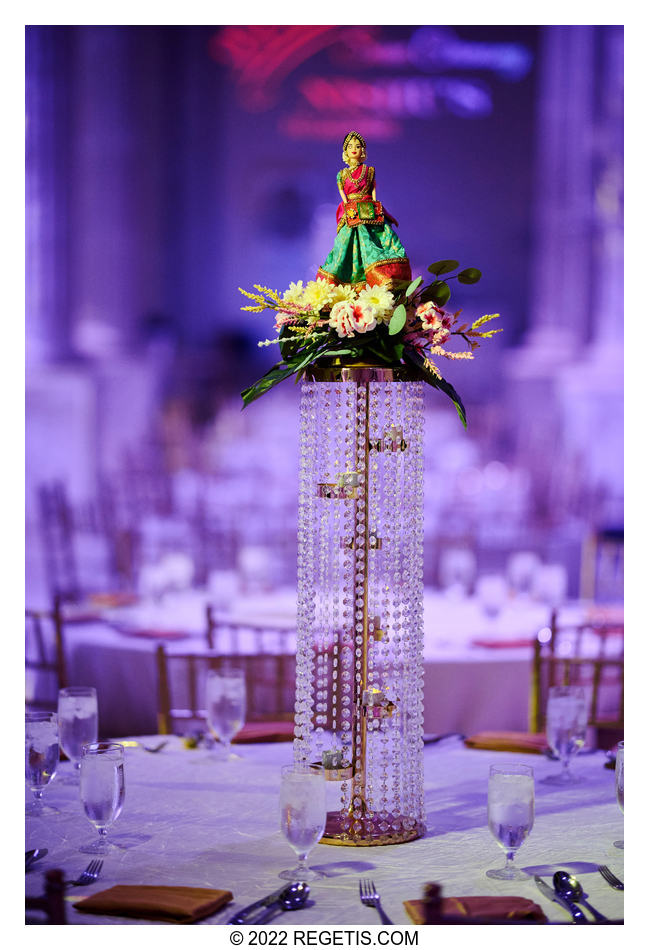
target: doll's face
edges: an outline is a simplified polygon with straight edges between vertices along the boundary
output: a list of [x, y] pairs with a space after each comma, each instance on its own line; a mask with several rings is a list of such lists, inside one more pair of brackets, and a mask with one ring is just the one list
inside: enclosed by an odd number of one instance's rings
[[346, 149], [347, 158], [351, 162], [359, 162], [362, 154], [362, 146], [360, 142], [357, 138], [352, 138], [348, 143]]

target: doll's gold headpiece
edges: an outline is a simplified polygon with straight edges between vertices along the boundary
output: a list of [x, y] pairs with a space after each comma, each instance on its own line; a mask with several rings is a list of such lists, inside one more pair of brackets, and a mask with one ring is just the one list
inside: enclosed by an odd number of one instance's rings
[[364, 150], [366, 147], [366, 143], [364, 139], [358, 132], [354, 131], [350, 131], [345, 138], [343, 144], [343, 152], [345, 151], [347, 146], [349, 142], [352, 138], [357, 138], [361, 144]]

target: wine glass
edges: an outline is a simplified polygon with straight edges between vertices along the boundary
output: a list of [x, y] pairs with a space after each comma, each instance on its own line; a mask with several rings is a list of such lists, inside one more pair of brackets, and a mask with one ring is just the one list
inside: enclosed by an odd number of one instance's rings
[[98, 831], [100, 838], [88, 845], [82, 846], [79, 850], [85, 853], [98, 854], [106, 854], [119, 850], [116, 846], [106, 840], [108, 829], [114, 822], [121, 812], [125, 796], [124, 765], [124, 748], [122, 744], [102, 741], [84, 745], [80, 768], [80, 797], [86, 816]]
[[245, 723], [246, 705], [246, 688], [244, 671], [238, 668], [227, 667], [219, 670], [208, 669], [206, 683], [207, 721], [213, 735], [222, 742], [225, 748], [225, 754], [228, 759], [241, 758], [230, 751], [232, 739]]
[[[617, 803], [623, 815], [624, 812], [624, 742], [622, 741], [617, 744], [616, 764], [615, 768], [616, 790]], [[614, 842], [614, 847], [621, 849], [625, 848], [623, 839]]]
[[63, 781], [67, 784], [77, 784], [83, 745], [98, 741], [98, 711], [96, 691], [94, 687], [68, 687], [59, 690], [58, 707], [59, 730], [61, 747], [73, 764], [74, 772]]
[[460, 600], [464, 599], [467, 595], [475, 576], [476, 568], [476, 556], [472, 550], [462, 547], [451, 547], [440, 553], [439, 578], [440, 584], [449, 597]]
[[289, 765], [282, 768], [280, 795], [280, 817], [282, 833], [298, 856], [298, 865], [294, 868], [282, 871], [278, 877], [291, 881], [304, 881], [321, 879], [324, 875], [306, 865], [307, 856], [324, 832], [326, 817], [325, 780], [323, 766], [299, 765]]
[[514, 866], [514, 854], [529, 834], [534, 824], [534, 780], [532, 767], [523, 765], [513, 765], [505, 767], [491, 766], [488, 785], [488, 822], [490, 831], [507, 854], [504, 867], [500, 869], [491, 869], [486, 872], [487, 877], [503, 880], [526, 880], [530, 875]]
[[487, 574], [479, 577], [476, 586], [476, 596], [486, 616], [492, 621], [500, 614], [507, 600], [507, 585], [504, 577], [497, 574]]
[[59, 732], [56, 712], [30, 712], [25, 714], [25, 777], [35, 799], [26, 807], [26, 813], [31, 816], [41, 816], [47, 813], [54, 813], [59, 810], [42, 802], [43, 791], [55, 776], [59, 758]]
[[562, 763], [562, 770], [543, 779], [543, 783], [564, 785], [577, 783], [581, 780], [572, 774], [569, 767], [571, 757], [584, 745], [587, 726], [587, 709], [584, 688], [576, 686], [556, 686], [549, 688], [546, 719], [546, 734], [548, 743], [553, 752], [558, 755]]

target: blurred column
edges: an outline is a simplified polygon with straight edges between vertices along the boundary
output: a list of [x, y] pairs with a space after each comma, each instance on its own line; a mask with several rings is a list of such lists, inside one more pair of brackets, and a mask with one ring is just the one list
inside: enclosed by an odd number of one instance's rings
[[29, 367], [68, 355], [68, 263], [67, 259], [68, 181], [67, 151], [69, 139], [69, 112], [67, 106], [70, 88], [69, 35], [65, 27], [27, 26], [25, 37], [26, 94], [25, 199], [26, 359]]
[[516, 363], [519, 373], [545, 373], [549, 368], [567, 360], [587, 338], [591, 302], [593, 203], [593, 160], [595, 28], [591, 26], [545, 26], [542, 30], [539, 78], [535, 189], [535, 219], [529, 325], [524, 347], [517, 354]]
[[71, 150], [71, 172], [74, 188], [71, 210], [71, 283], [75, 347], [85, 355], [102, 358], [123, 350], [129, 342], [137, 300], [136, 290], [139, 255], [140, 228], [137, 217], [137, 190], [140, 185], [137, 175], [138, 126], [133, 114], [135, 95], [129, 51], [132, 33], [129, 28], [94, 26], [75, 29], [74, 37], [74, 64], [75, 76], [73, 105], [75, 129]]
[[617, 357], [622, 360], [624, 269], [623, 213], [624, 137], [624, 34], [622, 25], [602, 27], [599, 38], [598, 58], [597, 119], [594, 139], [595, 159], [594, 206], [596, 233], [594, 244], [592, 346], [594, 351], [606, 350], [610, 360], [612, 347]]

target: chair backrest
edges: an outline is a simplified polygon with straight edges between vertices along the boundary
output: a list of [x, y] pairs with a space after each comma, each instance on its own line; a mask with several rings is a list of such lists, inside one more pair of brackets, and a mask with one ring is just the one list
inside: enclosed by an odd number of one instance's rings
[[25, 609], [25, 662], [26, 684], [26, 706], [30, 709], [56, 710], [59, 690], [67, 685], [65, 652], [61, 601], [56, 597], [52, 610], [41, 610]]
[[44, 883], [45, 887], [43, 895], [39, 897], [25, 897], [25, 924], [47, 924], [58, 925], [67, 924], [65, 904], [65, 888], [63, 871], [59, 869], [50, 869], [44, 873]]
[[208, 649], [237, 655], [252, 653], [257, 655], [269, 653], [290, 653], [295, 651], [295, 628], [273, 626], [272, 622], [264, 623], [247, 623], [228, 620], [218, 615], [212, 604], [206, 606], [206, 638]]
[[590, 534], [585, 540], [582, 551], [580, 578], [580, 596], [587, 600], [593, 600], [601, 602], [622, 601], [624, 589], [624, 529], [620, 528], [597, 531]]
[[246, 706], [246, 721], [253, 722], [277, 720], [290, 721], [294, 714], [295, 688], [295, 656], [291, 654], [223, 654], [215, 652], [188, 654], [167, 653], [164, 646], [159, 644], [156, 651], [158, 694], [158, 729], [161, 734], [169, 734], [192, 725], [204, 724], [206, 720], [205, 685], [208, 669], [218, 669], [229, 665], [243, 669], [245, 674], [247, 699]]
[[530, 731], [544, 732], [548, 689], [556, 685], [583, 685], [589, 697], [588, 704], [588, 724], [599, 729], [624, 730], [624, 622], [584, 622], [576, 624], [560, 624], [557, 612], [553, 611], [549, 627], [540, 630], [535, 641], [530, 700]]

